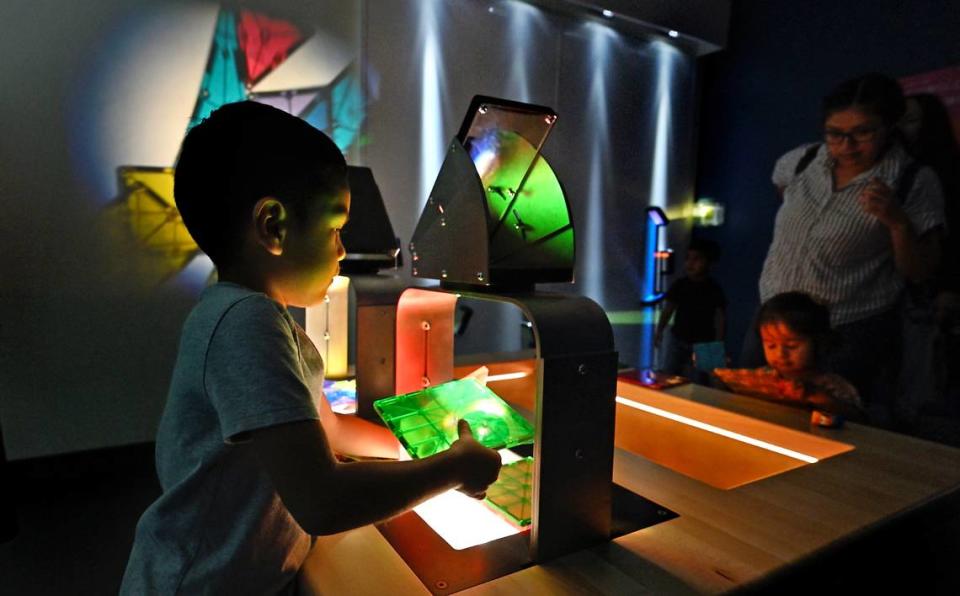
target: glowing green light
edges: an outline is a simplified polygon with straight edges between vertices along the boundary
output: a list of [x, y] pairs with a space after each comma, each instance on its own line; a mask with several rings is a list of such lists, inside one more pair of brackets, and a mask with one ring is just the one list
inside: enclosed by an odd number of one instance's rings
[[531, 143], [515, 132], [502, 130], [491, 130], [473, 142], [471, 153], [486, 192], [487, 204], [491, 217], [491, 264], [509, 267], [513, 261], [526, 266], [566, 267], [572, 265], [574, 242], [569, 213], [560, 183], [550, 166]]
[[515, 446], [532, 442], [534, 434], [533, 426], [489, 389], [472, 379], [463, 379], [427, 388], [420, 391], [374, 401], [374, 408], [412, 457], [423, 458], [445, 450], [458, 439], [457, 420], [464, 419], [469, 423], [476, 439], [485, 446], [496, 449]]
[[528, 457], [502, 467], [497, 481], [488, 488], [485, 500], [509, 517], [520, 526], [527, 526], [531, 521], [532, 468], [533, 458]]

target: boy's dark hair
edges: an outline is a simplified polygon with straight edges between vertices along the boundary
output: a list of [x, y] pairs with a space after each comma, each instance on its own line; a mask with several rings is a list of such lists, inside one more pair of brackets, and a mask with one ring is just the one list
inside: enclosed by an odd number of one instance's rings
[[879, 73], [869, 73], [840, 83], [822, 99], [822, 121], [825, 122], [833, 113], [854, 108], [879, 117], [887, 127], [894, 127], [905, 112], [905, 102], [901, 86], [896, 80]]
[[326, 135], [299, 118], [267, 105], [249, 101], [223, 105], [189, 131], [184, 140], [176, 167], [174, 193], [176, 203], [187, 229], [200, 248], [220, 267], [230, 263], [238, 255], [244, 227], [256, 202], [263, 197], [272, 196], [282, 201], [297, 219], [302, 219], [309, 201], [328, 197], [346, 185], [346, 164], [342, 153]]
[[688, 244], [688, 251], [696, 251], [700, 253], [711, 263], [716, 262], [719, 258], [721, 253], [719, 244], [714, 241], [706, 239], [693, 237]]
[[761, 307], [757, 321], [757, 330], [766, 324], [782, 322], [795, 333], [811, 339], [814, 345], [815, 354], [817, 358], [822, 358], [827, 350], [833, 347], [834, 339], [830, 324], [830, 316], [828, 308], [804, 292], [787, 292], [776, 295], [765, 302]]

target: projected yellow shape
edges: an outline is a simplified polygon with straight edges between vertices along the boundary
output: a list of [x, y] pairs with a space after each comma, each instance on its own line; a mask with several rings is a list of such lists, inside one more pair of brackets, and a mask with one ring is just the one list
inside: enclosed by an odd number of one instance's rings
[[195, 256], [199, 249], [187, 230], [175, 205], [173, 192], [174, 180], [174, 169], [167, 167], [131, 167], [123, 166], [117, 169], [121, 196], [119, 202], [126, 207], [128, 222], [137, 243], [145, 249], [153, 259], [160, 261], [159, 268], [166, 276], [178, 272]]

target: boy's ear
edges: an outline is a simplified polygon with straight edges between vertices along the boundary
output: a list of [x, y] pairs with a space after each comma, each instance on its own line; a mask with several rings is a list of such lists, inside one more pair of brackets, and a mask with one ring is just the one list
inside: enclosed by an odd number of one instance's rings
[[278, 256], [282, 254], [287, 229], [287, 211], [282, 202], [273, 197], [263, 197], [254, 205], [252, 213], [253, 219], [255, 240], [271, 254]]

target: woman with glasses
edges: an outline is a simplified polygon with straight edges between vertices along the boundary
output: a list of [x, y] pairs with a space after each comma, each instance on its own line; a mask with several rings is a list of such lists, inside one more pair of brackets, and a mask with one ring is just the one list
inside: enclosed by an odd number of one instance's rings
[[831, 311], [831, 324], [842, 342], [829, 367], [855, 385], [877, 422], [883, 423], [892, 402], [900, 354], [900, 321], [897, 306], [907, 280], [925, 280], [936, 270], [939, 257], [938, 231], [944, 224], [942, 193], [936, 176], [930, 169], [916, 166], [901, 145], [896, 126], [904, 112], [904, 97], [897, 82], [881, 74], [867, 74], [840, 84], [822, 100], [823, 141], [796, 148], [777, 160], [772, 179], [783, 199], [775, 221], [773, 237], [759, 281], [761, 303], [782, 292], [802, 291], [822, 301]]

